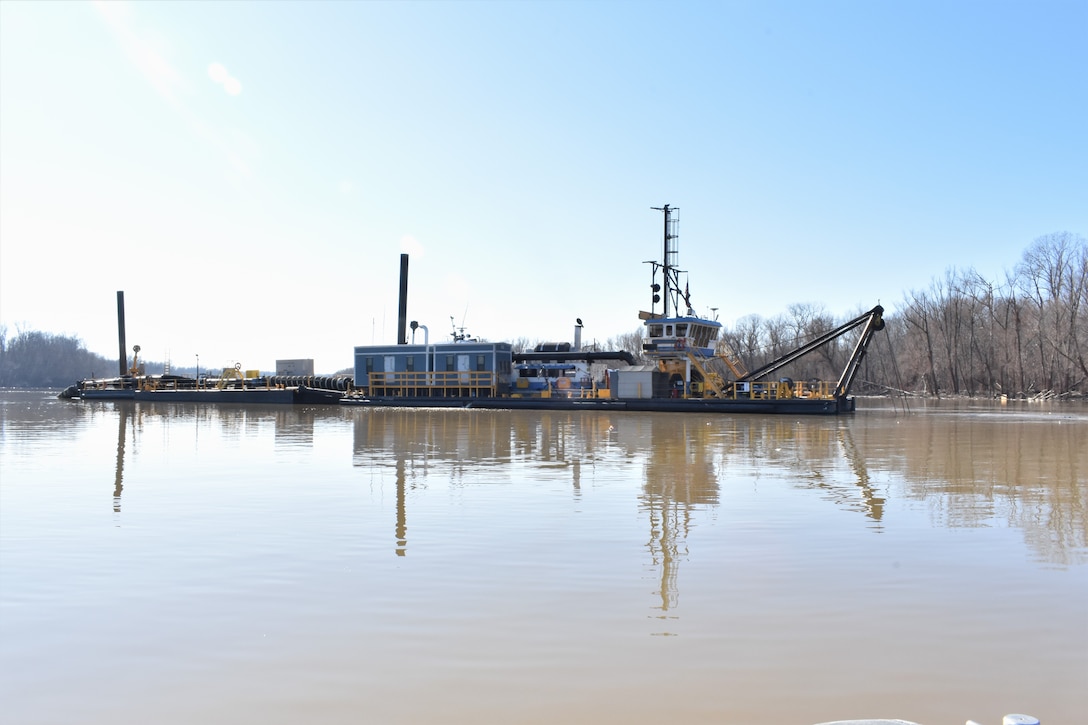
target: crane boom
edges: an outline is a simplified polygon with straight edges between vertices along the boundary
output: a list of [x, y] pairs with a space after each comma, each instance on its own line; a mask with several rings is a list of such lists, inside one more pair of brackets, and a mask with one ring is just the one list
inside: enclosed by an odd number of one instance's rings
[[819, 336], [808, 343], [745, 375], [738, 378], [738, 382], [756, 380], [777, 370], [802, 357], [865, 323], [865, 328], [860, 336], [835, 388], [835, 397], [841, 398], [847, 395], [874, 333], [884, 328], [883, 307], [878, 305], [869, 311]]

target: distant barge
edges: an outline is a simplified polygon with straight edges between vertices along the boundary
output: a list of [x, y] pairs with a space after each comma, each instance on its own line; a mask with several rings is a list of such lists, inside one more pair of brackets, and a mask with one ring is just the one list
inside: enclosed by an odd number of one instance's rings
[[342, 377], [261, 376], [232, 378], [216, 377], [198, 379], [190, 377], [166, 374], [160, 375], [143, 375], [134, 371], [128, 375], [105, 379], [88, 379], [71, 386], [61, 393], [59, 397], [89, 400], [128, 400], [144, 402], [189, 403], [232, 403], [285, 405], [302, 404], [337, 404], [350, 386], [350, 380]]
[[92, 378], [81, 380], [62, 391], [57, 397], [93, 401], [128, 401], [182, 403], [232, 403], [285, 405], [300, 404], [336, 404], [351, 386], [351, 379], [345, 376], [262, 376], [259, 371], [242, 371], [240, 363], [216, 375], [207, 375], [197, 378], [173, 374], [149, 375], [143, 373], [138, 358], [141, 346], [134, 345], [132, 363], [130, 367], [124, 354], [124, 329], [123, 292], [118, 292], [118, 316], [122, 356], [120, 360], [121, 375], [109, 378]]

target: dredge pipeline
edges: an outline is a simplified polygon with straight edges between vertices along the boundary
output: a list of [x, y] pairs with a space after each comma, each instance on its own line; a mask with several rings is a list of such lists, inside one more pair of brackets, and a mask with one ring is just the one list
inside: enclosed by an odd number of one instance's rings
[[276, 375], [268, 377], [268, 386], [279, 388], [291, 388], [304, 387], [319, 390], [346, 392], [351, 391], [353, 384], [353, 377], [349, 375], [319, 376], [286, 376]]

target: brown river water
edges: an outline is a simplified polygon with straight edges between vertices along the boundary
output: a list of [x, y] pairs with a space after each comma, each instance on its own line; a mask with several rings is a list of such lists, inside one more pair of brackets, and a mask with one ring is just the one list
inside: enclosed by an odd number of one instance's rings
[[911, 408], [862, 399], [855, 414], [842, 417], [247, 407], [60, 401], [43, 392], [0, 392], [0, 723], [110, 723], [737, 723], [802, 725], [849, 718], [900, 718], [928, 725], [999, 722], [1005, 713], [1029, 713], [1049, 725], [1088, 722], [1088, 406], [1069, 404], [913, 403]]

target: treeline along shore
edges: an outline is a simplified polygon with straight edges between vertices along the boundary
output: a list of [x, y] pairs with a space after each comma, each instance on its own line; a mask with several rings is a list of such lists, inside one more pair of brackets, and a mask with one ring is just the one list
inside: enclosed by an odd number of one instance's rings
[[[1029, 398], [1048, 397], [1084, 397], [1088, 390], [1088, 242], [1082, 235], [1060, 232], [1038, 238], [1025, 250], [1020, 261], [999, 280], [986, 279], [973, 269], [949, 269], [925, 289], [909, 290], [895, 310], [885, 315], [886, 326], [870, 346], [853, 391], [862, 395], [904, 393], [913, 395]], [[0, 326], [0, 388], [62, 388], [84, 378], [116, 375], [118, 360], [87, 351], [80, 338], [22, 329], [11, 335]], [[745, 317], [722, 336], [752, 370], [857, 316], [837, 319], [817, 304], [793, 304], [783, 315], [767, 318], [756, 315]], [[843, 368], [852, 351], [853, 339], [846, 335], [794, 363], [780, 374], [797, 380], [833, 379]], [[641, 329], [609, 339], [601, 348], [627, 350], [641, 362]], [[524, 338], [513, 342], [516, 349], [530, 349], [536, 342]], [[162, 372], [163, 363], [146, 362], [146, 372]], [[193, 372], [176, 368], [172, 372]]]
[[118, 358], [110, 359], [87, 350], [80, 338], [33, 330], [21, 330], [9, 337], [7, 329], [0, 329], [0, 388], [63, 388], [79, 380], [92, 377], [109, 377], [118, 375]]
[[[973, 269], [949, 269], [926, 289], [908, 291], [893, 313], [885, 315], [886, 329], [874, 337], [854, 390], [857, 394], [900, 391], [929, 396], [968, 396], [1029, 398], [1059, 396], [1084, 396], [1088, 389], [1088, 242], [1083, 236], [1062, 232], [1039, 237], [1029, 246], [1018, 263], [999, 280], [988, 280]], [[839, 324], [816, 306], [794, 304], [786, 315], [770, 319], [750, 316], [725, 333], [727, 341], [752, 366], [775, 358], [802, 340], [811, 338]], [[823, 350], [827, 360], [813, 359], [804, 370], [793, 370], [795, 379], [824, 376], [841, 369], [851, 350], [849, 337]]]

